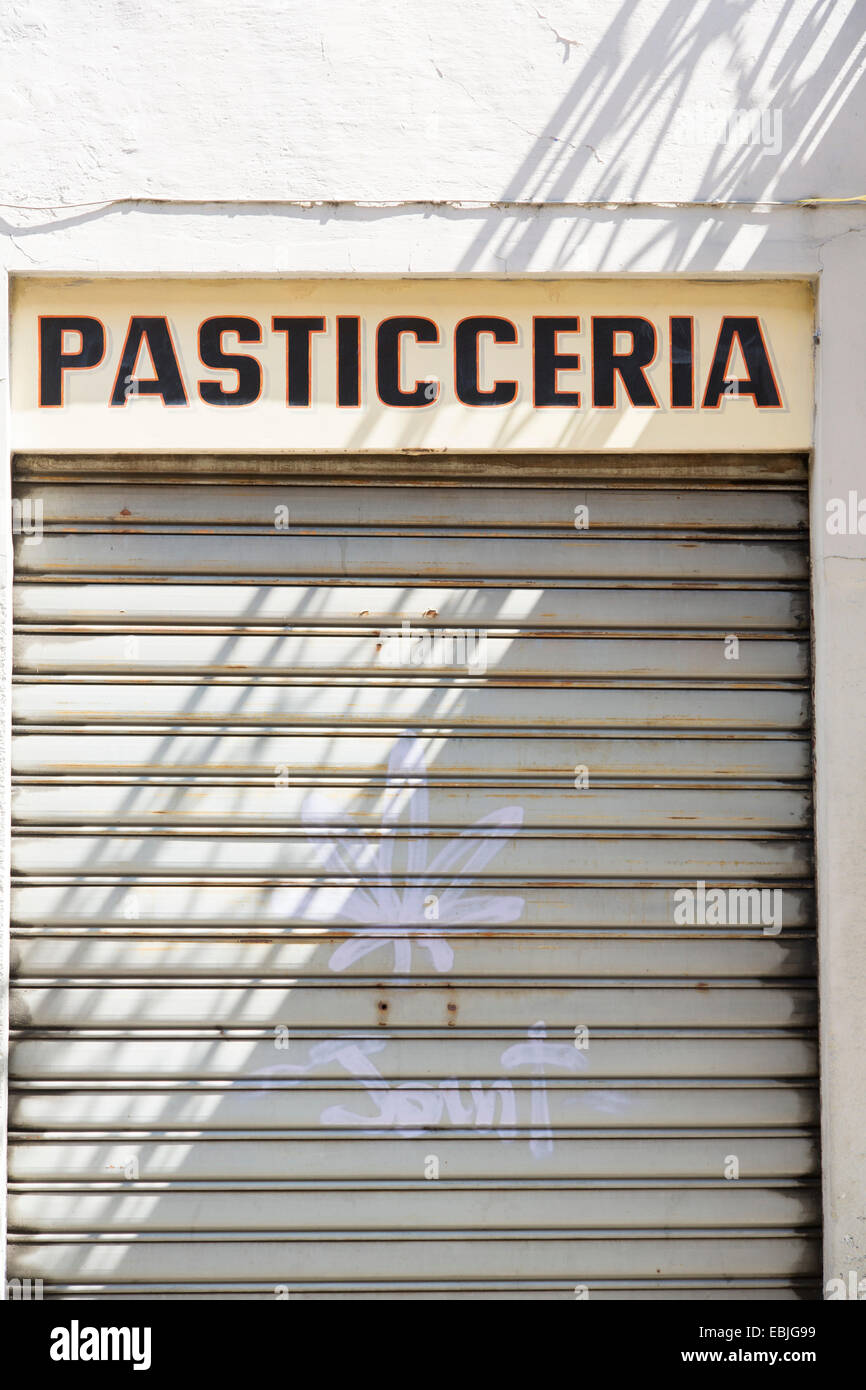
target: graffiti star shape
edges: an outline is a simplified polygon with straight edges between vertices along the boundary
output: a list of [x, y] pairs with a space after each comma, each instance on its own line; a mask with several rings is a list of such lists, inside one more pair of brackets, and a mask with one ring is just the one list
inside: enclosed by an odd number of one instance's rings
[[[470, 892], [462, 880], [470, 879], [492, 861], [523, 822], [523, 807], [508, 806], [483, 816], [437, 850], [429, 834], [429, 803], [427, 774], [421, 742], [411, 735], [397, 740], [389, 759], [380, 834], [371, 837], [362, 830], [334, 831], [324, 849], [323, 871], [376, 881], [354, 888], [340, 914], [363, 929], [335, 949], [329, 965], [334, 972], [343, 972], [369, 954], [394, 946], [393, 974], [405, 977], [411, 973], [413, 945], [427, 952], [433, 969], [442, 974], [452, 969], [454, 953], [443, 933], [443, 929], [506, 924], [517, 920], [525, 907], [523, 897]], [[306, 826], [317, 828], [317, 840], [334, 816], [330, 806], [314, 792], [304, 801], [303, 816]], [[395, 838], [400, 829], [407, 837], [405, 884], [395, 882], [394, 864]], [[421, 925], [432, 917], [437, 926]]]

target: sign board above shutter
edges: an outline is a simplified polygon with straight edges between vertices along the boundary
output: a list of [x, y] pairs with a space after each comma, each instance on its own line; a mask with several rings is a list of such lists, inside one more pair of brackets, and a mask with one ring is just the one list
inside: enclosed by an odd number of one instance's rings
[[13, 447], [19, 451], [149, 450], [380, 452], [394, 450], [532, 452], [796, 450], [811, 446], [813, 300], [808, 284], [782, 281], [400, 279], [274, 280], [26, 279], [16, 280], [12, 320]]

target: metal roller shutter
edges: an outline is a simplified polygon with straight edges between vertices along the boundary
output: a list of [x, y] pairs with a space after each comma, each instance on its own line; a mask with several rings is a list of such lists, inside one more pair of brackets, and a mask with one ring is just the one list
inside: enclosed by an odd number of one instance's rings
[[[19, 460], [16, 495], [42, 500], [45, 536], [17, 550], [11, 1277], [44, 1279], [46, 1296], [543, 1297], [692, 1298], [817, 1296], [819, 1227], [811, 810], [806, 463], [797, 457], [662, 459]], [[684, 921], [677, 904], [710, 889], [762, 888], [784, 918], [732, 921]]]

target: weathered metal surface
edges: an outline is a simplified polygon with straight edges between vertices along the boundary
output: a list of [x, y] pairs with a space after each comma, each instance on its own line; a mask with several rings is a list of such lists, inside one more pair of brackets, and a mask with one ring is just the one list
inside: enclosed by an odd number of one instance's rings
[[[195, 836], [183, 831], [145, 835], [38, 834], [20, 830], [12, 846], [13, 874], [41, 877], [49, 863], [53, 874], [76, 874], [83, 862], [102, 875], [311, 877], [325, 871], [336, 844], [341, 864], [328, 870], [336, 878], [376, 875], [383, 841], [395, 857], [394, 875], [404, 876], [413, 849], [433, 855], [454, 845], [447, 829], [389, 835], [380, 830], [366, 839], [311, 829], [264, 836], [238, 831], [222, 834], [217, 845], [205, 830]], [[464, 836], [452, 863], [424, 875], [424, 886], [446, 885], [452, 880], [480, 883], [488, 879], [521, 883], [535, 879], [652, 878], [717, 879], [734, 874], [743, 880], [787, 878], [809, 874], [812, 851], [806, 838], [770, 838], [767, 832], [759, 839], [708, 835], [692, 839], [687, 832], [668, 831], [645, 837], [611, 831], [603, 838], [591, 833], [554, 838], [552, 833]]]
[[[317, 1129], [323, 1110], [340, 1106], [370, 1120], [371, 1127], [381, 1116], [376, 1101], [359, 1086], [274, 1081], [265, 1089], [252, 1080], [247, 1083], [180, 1083], [172, 1089], [135, 1089], [114, 1082], [109, 1090], [65, 1083], [61, 1089], [46, 1083], [17, 1083], [10, 1093], [10, 1124], [16, 1131], [40, 1133], [54, 1126], [64, 1131], [150, 1130], [217, 1131], [254, 1129], [288, 1131]], [[580, 1086], [550, 1079], [548, 1099], [551, 1129], [557, 1134], [585, 1125], [601, 1131], [688, 1127], [695, 1130], [770, 1126], [792, 1128], [808, 1125], [815, 1111], [814, 1085], [678, 1086], [664, 1089], [656, 1083], [637, 1087], [604, 1081]], [[441, 1122], [474, 1115], [474, 1093], [468, 1089], [461, 1093], [451, 1087], [451, 1112], [443, 1111]], [[526, 1110], [531, 1082], [519, 1088], [520, 1109]], [[525, 1123], [514, 1130], [516, 1138], [527, 1142], [529, 1127]]]
[[[382, 460], [387, 486], [369, 487], [370, 460], [21, 460], [17, 495], [44, 504], [44, 537], [20, 537], [16, 599], [12, 1144], [12, 1276], [43, 1278], [54, 1294], [272, 1297], [274, 1282], [329, 1296], [559, 1297], [590, 1281], [594, 1297], [808, 1297], [818, 1269], [817, 1134], [805, 466], [801, 458], [584, 459], [526, 459]], [[677, 892], [698, 882], [765, 891], [780, 920], [678, 921]], [[484, 630], [484, 670], [454, 651], [425, 665], [407, 664], [388, 633], [407, 621], [414, 631]], [[274, 508], [289, 507], [290, 531], [273, 530]], [[574, 529], [574, 506], [589, 507], [589, 531]], [[739, 1182], [724, 1177], [731, 1154], [740, 1162]]]
[[[373, 1229], [398, 1230], [410, 1223], [420, 1230], [465, 1229], [598, 1229], [625, 1225], [637, 1229], [660, 1227], [673, 1230], [701, 1227], [709, 1204], [716, 1208], [730, 1226], [752, 1228], [814, 1226], [819, 1218], [819, 1194], [816, 1184], [794, 1180], [771, 1184], [717, 1183], [598, 1184], [564, 1182], [554, 1189], [525, 1184], [464, 1186], [420, 1183], [371, 1188], [364, 1196], [365, 1216]], [[279, 1185], [230, 1189], [180, 1184], [176, 1186], [108, 1184], [61, 1188], [42, 1185], [36, 1190], [12, 1188], [10, 1217], [16, 1228], [54, 1233], [120, 1232], [189, 1231], [189, 1212], [193, 1204], [200, 1226], [211, 1231], [350, 1230], [357, 1216], [358, 1193], [345, 1187], [289, 1188]]]
[[637, 1277], [650, 1277], [663, 1266], [669, 1277], [700, 1277], [710, 1265], [720, 1275], [800, 1274], [813, 1268], [819, 1245], [819, 1236], [788, 1229], [754, 1234], [732, 1230], [721, 1238], [716, 1230], [683, 1233], [647, 1231], [624, 1237], [619, 1226], [606, 1231], [541, 1235], [529, 1230], [518, 1235], [456, 1232], [420, 1233], [405, 1229], [380, 1236], [371, 1233], [337, 1232], [296, 1233], [293, 1238], [277, 1236], [249, 1241], [242, 1235], [229, 1243], [217, 1237], [192, 1242], [187, 1234], [156, 1237], [49, 1238], [19, 1237], [14, 1244], [16, 1267], [22, 1278], [67, 1279], [86, 1273], [89, 1279], [110, 1283], [123, 1278], [169, 1280], [207, 1277], [215, 1270], [232, 1269], [236, 1278], [284, 1283], [288, 1279], [332, 1279], [334, 1270], [345, 1262], [356, 1280], [398, 1278], [408, 1270], [423, 1271], [427, 1277], [442, 1280], [483, 1278], [490, 1270], [519, 1267], [524, 1278], [581, 1276], [585, 1280], [617, 1276], [627, 1267]]
[[[317, 789], [314, 813], [308, 808], [309, 788], [186, 784], [166, 787], [143, 781], [135, 785], [90, 787], [85, 807], [77, 787], [59, 784], [18, 786], [13, 795], [14, 814], [18, 825], [185, 827], [284, 828], [306, 826], [379, 829], [390, 800], [386, 788], [330, 785]], [[717, 830], [809, 831], [812, 803], [807, 790], [799, 787], [722, 787], [709, 782], [702, 786], [669, 788], [664, 786], [590, 787], [571, 799], [553, 788], [521, 789], [522, 828], [529, 830], [597, 829], [706, 831]], [[433, 785], [429, 788], [425, 821], [418, 828], [457, 828], [513, 804], [512, 790]], [[403, 799], [407, 816], [413, 812], [408, 787]]]
[[[475, 1281], [461, 1280], [457, 1295], [453, 1286], [420, 1281], [365, 1281], [364, 1285], [293, 1281], [290, 1287], [292, 1301], [341, 1301], [349, 1297], [354, 1301], [450, 1301], [454, 1299], [481, 1301], [574, 1301], [574, 1283], [567, 1280], [537, 1280], [516, 1285], [489, 1278]], [[661, 1279], [657, 1276], [644, 1280], [594, 1280], [593, 1300], [638, 1301], [665, 1301], [671, 1298], [692, 1301], [794, 1301], [819, 1298], [821, 1287], [818, 1279], [792, 1277], [783, 1281], [777, 1278], [728, 1277], [723, 1281]], [[143, 1299], [249, 1301], [273, 1298], [273, 1284], [251, 1281], [233, 1285], [222, 1282], [162, 1281], [156, 1284], [144, 1280], [129, 1284], [112, 1284], [110, 1294], [112, 1302]], [[102, 1285], [56, 1280], [51, 1285], [53, 1299], [88, 1300], [105, 1296]]]
[[[324, 1133], [319, 1128], [287, 1138], [260, 1131], [233, 1131], [202, 1139], [197, 1132], [156, 1133], [150, 1138], [117, 1130], [91, 1134], [55, 1131], [43, 1138], [15, 1142], [10, 1155], [10, 1176], [13, 1181], [92, 1182], [116, 1181], [134, 1158], [141, 1173], [152, 1181], [187, 1181], [338, 1180], [359, 1183], [357, 1225], [364, 1227], [363, 1194], [365, 1182], [423, 1177], [426, 1160], [434, 1143], [442, 1180], [484, 1181], [502, 1178], [536, 1180], [540, 1171], [527, 1142], [504, 1142], [492, 1130], [483, 1135], [451, 1128], [419, 1139], [409, 1136], [372, 1137], [358, 1130]], [[807, 1130], [720, 1130], [696, 1133], [688, 1129], [601, 1133], [584, 1125], [558, 1137], [543, 1170], [545, 1179], [717, 1179], [733, 1137], [744, 1174], [768, 1180], [815, 1176], [817, 1138]], [[213, 1264], [208, 1271], [213, 1278], [238, 1271]], [[353, 1265], [334, 1266], [346, 1277], [357, 1277]], [[702, 1272], [710, 1277], [721, 1272], [711, 1259]], [[728, 1233], [720, 1223], [715, 1240], [724, 1242]], [[406, 1277], [422, 1272], [418, 1266], [404, 1266]], [[510, 1270], [517, 1279], [527, 1273], [519, 1264]], [[637, 1270], [620, 1265], [616, 1272], [636, 1274]], [[118, 1268], [118, 1278], [131, 1272]], [[206, 1241], [207, 1231], [194, 1232]]]
[[[110, 883], [68, 881], [54, 885], [18, 885], [15, 891], [14, 927], [44, 926], [56, 929], [109, 926], [126, 930], [171, 928], [165, 939], [175, 942], [187, 929], [226, 928], [258, 934], [308, 927], [318, 934], [355, 932], [357, 924], [344, 915], [349, 896], [346, 885], [327, 884], [325, 875], [312, 884], [243, 883], [202, 879], [190, 885], [186, 893], [182, 884], [133, 880]], [[596, 929], [605, 937], [647, 928], [676, 942], [679, 938], [761, 940], [770, 952], [778, 938], [763, 936], [760, 927], [689, 926], [675, 922], [675, 886], [635, 883], [620, 879], [586, 886], [525, 884], [521, 888], [523, 908], [518, 922], [505, 923], [503, 910], [494, 924], [477, 923], [475, 929], [494, 941], [517, 930], [570, 932], [591, 933]], [[778, 886], [784, 894], [784, 944], [791, 929], [814, 928], [814, 894], [810, 882], [788, 882]], [[391, 925], [395, 936], [402, 927], [425, 925], [424, 903], [415, 897], [404, 904], [401, 923]], [[490, 883], [484, 895], [495, 898], [511, 890]], [[442, 924], [442, 931], [472, 929], [472, 923]]]
[[239, 1028], [330, 1028], [431, 1029], [461, 1026], [467, 1028], [505, 1028], [522, 1014], [546, 1018], [548, 1027], [566, 1031], [573, 1019], [590, 1027], [751, 1027], [808, 1026], [816, 1022], [815, 990], [780, 983], [770, 988], [749, 979], [729, 988], [724, 982], [643, 982], [631, 988], [626, 982], [597, 981], [586, 987], [565, 984], [461, 987], [457, 982], [416, 981], [410, 986], [392, 982], [363, 986], [327, 979], [319, 984], [277, 980], [255, 986], [222, 980], [218, 988], [185, 988], [182, 982], [156, 988], [55, 983], [13, 989], [10, 1001], [11, 1024], [39, 1029], [68, 1028], [85, 1019], [94, 1028], [200, 1027], [219, 1017]]
[[[318, 635], [289, 636], [281, 634], [250, 637], [238, 629], [216, 633], [137, 634], [131, 639], [122, 633], [77, 635], [18, 634], [13, 647], [18, 673], [124, 674], [143, 677], [151, 674], [255, 674], [281, 671], [340, 678], [352, 675], [397, 674], [411, 668], [412, 653], [402, 654], [413, 638], [402, 639], [398, 629], [339, 637]], [[451, 634], [431, 636], [431, 652], [440, 685], [466, 673], [501, 679], [575, 680], [581, 678], [701, 680], [721, 679], [728, 675], [724, 644], [719, 635], [701, 639], [620, 639], [606, 635], [548, 638], [485, 634], [481, 648], [473, 626], [469, 644], [456, 642]], [[809, 643], [788, 638], [771, 641], [743, 637], [735, 675], [738, 681], [805, 681], [808, 675]], [[426, 672], [420, 659], [413, 672], [416, 678]]]
[[808, 506], [802, 492], [728, 487], [678, 491], [575, 486], [552, 496], [549, 489], [522, 488], [517, 509], [513, 498], [501, 490], [445, 487], [401, 489], [366, 486], [363, 490], [329, 489], [292, 484], [244, 490], [220, 485], [192, 489], [181, 485], [138, 485], [113, 514], [107, 505], [104, 487], [85, 484], [66, 486], [43, 483], [24, 487], [17, 496], [42, 502], [45, 525], [62, 525], [64, 529], [87, 524], [114, 531], [119, 526], [192, 525], [197, 531], [213, 525], [231, 528], [255, 526], [272, 529], [278, 508], [289, 507], [292, 529], [326, 524], [366, 528], [411, 526], [426, 531], [440, 527], [457, 527], [474, 532], [500, 527], [512, 532], [516, 527], [574, 531], [574, 506], [587, 506], [593, 527], [636, 530], [782, 530], [808, 527]]
[[[488, 1278], [476, 1281], [462, 1280], [456, 1295], [453, 1286], [420, 1281], [365, 1281], [364, 1285], [293, 1281], [290, 1287], [292, 1301], [336, 1301], [351, 1297], [353, 1301], [450, 1301], [455, 1299], [478, 1301], [574, 1301], [574, 1283], [567, 1280], [530, 1280], [517, 1285]], [[724, 1281], [663, 1279], [657, 1276], [643, 1280], [594, 1280], [593, 1300], [638, 1301], [665, 1301], [671, 1298], [692, 1301], [794, 1301], [819, 1298], [821, 1286], [817, 1278], [768, 1278], [728, 1277]], [[273, 1284], [251, 1281], [232, 1285], [222, 1282], [160, 1281], [157, 1285], [144, 1280], [129, 1284], [112, 1284], [110, 1295], [113, 1302], [142, 1299], [248, 1301], [273, 1298]], [[86, 1300], [105, 1296], [102, 1285], [56, 1280], [52, 1284], [52, 1299]]]
[[633, 486], [646, 479], [676, 485], [677, 490], [723, 484], [739, 488], [745, 483], [803, 489], [808, 479], [808, 456], [784, 451], [765, 454], [739, 449], [736, 453], [616, 454], [611, 451], [579, 455], [579, 480], [574, 458], [558, 453], [450, 454], [445, 458], [409, 448], [401, 453], [319, 455], [251, 453], [185, 453], [181, 455], [112, 453], [17, 454], [16, 478], [84, 482], [97, 479], [173, 482], [222, 478], [259, 486], [263, 480], [310, 479], [323, 486], [367, 486], [384, 478], [398, 480], [402, 486], [453, 485], [455, 478], [464, 483], [523, 489], [530, 480], [537, 485], [572, 488], [591, 479], [616, 480], [619, 485]]
[[[430, 780], [464, 779], [485, 785], [502, 780], [543, 778], [566, 790], [574, 790], [574, 766], [587, 765], [597, 781], [607, 777], [669, 779], [676, 778], [795, 779], [806, 785], [810, 768], [810, 743], [805, 733], [784, 733], [738, 737], [735, 733], [706, 737], [631, 737], [575, 731], [571, 737], [462, 737], [419, 736], [420, 751], [430, 772]], [[394, 739], [350, 733], [344, 729], [335, 737], [313, 733], [298, 737], [275, 735], [222, 736], [220, 732], [166, 736], [148, 732], [53, 735], [29, 731], [12, 736], [14, 773], [24, 776], [65, 776], [82, 779], [134, 775], [146, 772], [152, 776], [257, 777], [273, 785], [281, 767], [290, 784], [293, 777], [343, 779], [348, 775], [385, 781]]]
[[808, 693], [805, 689], [704, 686], [697, 709], [692, 688], [646, 683], [630, 688], [603, 681], [590, 685], [577, 681], [532, 686], [533, 724], [527, 729], [525, 685], [491, 685], [476, 678], [456, 683], [447, 690], [428, 684], [391, 681], [373, 684], [312, 685], [289, 673], [283, 676], [211, 678], [190, 684], [181, 679], [91, 676], [85, 684], [63, 676], [30, 676], [12, 687], [14, 719], [23, 729], [34, 723], [47, 731], [73, 724], [78, 737], [92, 728], [148, 726], [156, 731], [218, 727], [222, 733], [254, 726], [259, 732], [289, 727], [339, 734], [341, 725], [349, 724], [358, 735], [385, 731], [398, 736], [410, 727], [421, 735], [432, 731], [525, 731], [525, 737], [576, 729], [582, 734], [616, 730], [669, 731], [678, 735], [798, 732], [806, 739], [809, 716]]
[[[163, 1031], [157, 1035], [146, 1030], [88, 1030], [85, 1019], [77, 1029], [54, 1032], [24, 1030], [16, 1045], [16, 1078], [47, 1081], [103, 1080], [199, 1079], [209, 1081], [273, 1079], [275, 1066], [304, 1065], [310, 1044], [329, 1037], [326, 1027], [299, 1034], [275, 1062], [274, 1034], [245, 1029], [242, 1036], [233, 1036], [231, 1026]], [[632, 1025], [621, 1029], [595, 1029], [592, 1076], [628, 1083], [637, 1080], [663, 1085], [667, 1078], [701, 1085], [707, 1080], [804, 1081], [816, 1078], [817, 1062], [814, 1030], [807, 1028], [762, 1029], [708, 1028], [642, 1030]], [[390, 1082], [425, 1080], [493, 1078], [500, 1074], [502, 1050], [521, 1039], [517, 1030], [469, 1035], [457, 1028], [447, 1034], [391, 1035], [386, 1049], [377, 1048], [374, 1058], [378, 1073]], [[315, 1072], [321, 1081], [350, 1079], [339, 1056], [325, 1052]], [[361, 1041], [381, 1042], [378, 1032], [362, 1031]], [[574, 1034], [550, 1032], [550, 1038], [567, 1044]]]
[[122, 627], [124, 631], [152, 626], [171, 633], [179, 627], [239, 627], [243, 630], [327, 630], [329, 626], [366, 629], [408, 621], [423, 629], [466, 624], [468, 613], [474, 627], [515, 632], [622, 630], [665, 633], [716, 630], [802, 631], [808, 620], [808, 594], [804, 586], [794, 584], [727, 590], [679, 587], [673, 580], [658, 588], [641, 588], [632, 586], [551, 588], [507, 587], [323, 586], [311, 594], [309, 586], [286, 584], [117, 584], [21, 583], [15, 589], [15, 614], [18, 625]]
[[[724, 974], [734, 978], [809, 978], [815, 970], [815, 942], [811, 934], [786, 930], [784, 940], [767, 941], [759, 930], [725, 930], [667, 933], [564, 933], [557, 938], [540, 930], [530, 935], [517, 929], [495, 934], [443, 932], [442, 940], [453, 954], [455, 972], [462, 980], [492, 977], [521, 980], [531, 968], [550, 979], [573, 978], [577, 958], [584, 978], [678, 976], [697, 981]], [[324, 952], [329, 956], [353, 936], [350, 931], [297, 935], [287, 931], [263, 940], [261, 935], [227, 928], [222, 939], [202, 934], [189, 938], [174, 933], [168, 941], [163, 934], [113, 933], [102, 926], [75, 936], [69, 928], [28, 932], [19, 925], [13, 937], [12, 954], [16, 974], [29, 978], [143, 978], [156, 982], [164, 978], [238, 978], [247, 973], [257, 979], [319, 976]], [[349, 961], [341, 975], [369, 977], [373, 966], [368, 959]], [[395, 932], [383, 942], [400, 940]]]
[[694, 539], [598, 538], [573, 530], [569, 537], [388, 535], [368, 536], [357, 530], [342, 534], [278, 531], [268, 535], [206, 532], [180, 545], [179, 535], [153, 534], [119, 527], [113, 535], [46, 532], [39, 546], [28, 546], [24, 537], [16, 548], [16, 564], [23, 577], [40, 573], [53, 580], [94, 575], [167, 578], [190, 575], [256, 578], [263, 576], [351, 581], [445, 579], [469, 581], [494, 580], [501, 584], [524, 580], [634, 579], [694, 581], [804, 581], [807, 571], [803, 542], [786, 532], [772, 541], [762, 532], [754, 539], [708, 539], [696, 534]]

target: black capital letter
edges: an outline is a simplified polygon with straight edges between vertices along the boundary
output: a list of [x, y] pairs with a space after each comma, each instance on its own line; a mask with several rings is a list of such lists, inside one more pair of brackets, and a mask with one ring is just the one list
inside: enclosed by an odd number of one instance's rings
[[[166, 317], [132, 317], [130, 323], [110, 402], [111, 407], [124, 407], [129, 395], [144, 396], [160, 396], [166, 406], [187, 406], [188, 402]], [[145, 339], [157, 376], [150, 380], [137, 380], [134, 375], [142, 344]]]
[[429, 319], [409, 316], [397, 316], [386, 319], [380, 324], [377, 332], [376, 355], [378, 395], [384, 404], [397, 407], [423, 407], [431, 404], [437, 397], [438, 387], [431, 391], [430, 382], [416, 382], [412, 391], [403, 391], [400, 386], [400, 340], [403, 333], [411, 333], [420, 343], [439, 343], [439, 331], [437, 325]]
[[[99, 320], [88, 317], [41, 316], [39, 322], [40, 407], [58, 407], [63, 405], [63, 374], [65, 370], [93, 368], [100, 363], [104, 354], [105, 344], [104, 328]], [[63, 353], [64, 335], [66, 331], [78, 333], [81, 341], [78, 352]]]
[[479, 388], [478, 371], [479, 338], [482, 333], [491, 335], [496, 343], [517, 343], [517, 333], [513, 323], [502, 318], [481, 316], [464, 319], [457, 325], [455, 333], [455, 391], [458, 399], [466, 405], [479, 407], [504, 405], [514, 401], [517, 395], [517, 383], [497, 381], [491, 390], [483, 391]]
[[580, 392], [558, 391], [557, 386], [557, 374], [559, 370], [580, 369], [580, 357], [576, 354], [562, 354], [557, 351], [558, 333], [579, 331], [580, 321], [578, 317], [535, 317], [533, 321], [533, 357], [534, 403], [536, 407], [558, 406], [580, 408]]
[[738, 342], [749, 373], [747, 380], [737, 382], [736, 396], [752, 395], [756, 408], [781, 408], [781, 402], [758, 317], [725, 317], [722, 322], [705, 390], [702, 408], [717, 409], [727, 384], [726, 374], [735, 338]]
[[214, 370], [234, 370], [237, 375], [237, 385], [235, 391], [226, 391], [220, 382], [203, 380], [198, 383], [199, 395], [206, 404], [217, 406], [241, 406], [251, 404], [257, 400], [262, 387], [262, 371], [258, 360], [247, 355], [227, 354], [223, 351], [222, 338], [225, 333], [235, 333], [240, 343], [261, 343], [261, 326], [254, 320], [246, 317], [218, 316], [205, 320], [199, 327], [199, 355], [203, 365]]
[[[636, 317], [594, 317], [592, 322], [593, 364], [593, 405], [598, 408], [610, 408], [616, 405], [616, 374], [620, 375], [632, 406], [659, 408], [659, 404], [655, 397], [644, 370], [653, 360], [656, 350], [656, 335], [654, 325], [645, 319]], [[631, 352], [620, 354], [614, 351], [615, 335], [622, 332], [629, 333], [632, 339]]]
[[291, 407], [309, 407], [311, 403], [311, 335], [315, 332], [323, 332], [325, 328], [325, 317], [273, 317], [272, 322], [273, 330], [287, 333], [287, 405]]
[[671, 390], [671, 408], [692, 408], [694, 404], [693, 337], [693, 318], [684, 316], [670, 318]]
[[359, 407], [361, 403], [360, 346], [361, 338], [361, 321], [359, 316], [337, 316], [337, 404], [341, 407]]

